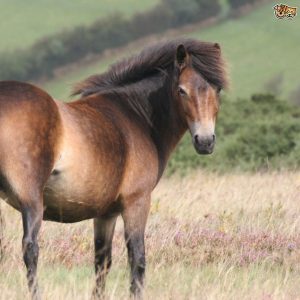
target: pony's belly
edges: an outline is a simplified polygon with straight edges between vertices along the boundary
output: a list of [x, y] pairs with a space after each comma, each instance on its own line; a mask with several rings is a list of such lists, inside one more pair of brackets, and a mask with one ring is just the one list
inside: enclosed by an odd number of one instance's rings
[[97, 209], [93, 209], [85, 204], [83, 201], [62, 195], [61, 196], [47, 193], [44, 197], [44, 212], [43, 219], [48, 220], [66, 223], [72, 222], [76, 222], [96, 217], [97, 215]]
[[44, 219], [62, 222], [75, 222], [96, 217], [104, 212], [104, 207], [107, 203], [98, 190], [94, 190], [90, 185], [83, 185], [70, 176], [70, 179], [66, 175], [68, 174], [61, 174], [59, 175], [51, 175], [46, 185], [44, 192]]
[[[50, 178], [44, 190], [43, 201], [44, 199], [44, 210], [43, 219], [46, 220], [68, 223], [76, 222], [97, 217], [103, 214], [105, 214], [106, 210], [103, 206], [104, 202], [109, 208], [109, 201], [101, 201], [101, 199], [94, 201], [88, 197], [89, 193], [86, 191], [81, 191], [87, 196], [82, 198], [76, 192], [76, 187], [73, 187], [73, 193], [72, 190], [72, 186], [68, 185], [65, 183], [53, 183]], [[8, 204], [17, 210], [21, 211], [20, 205], [18, 201], [12, 193], [5, 191], [0, 191], [0, 197]]]

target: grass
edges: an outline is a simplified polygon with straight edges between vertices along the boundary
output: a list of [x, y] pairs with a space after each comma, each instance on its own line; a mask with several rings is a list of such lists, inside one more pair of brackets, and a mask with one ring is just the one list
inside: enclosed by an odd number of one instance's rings
[[[300, 271], [300, 208], [299, 203], [300, 173], [287, 172], [247, 174], [236, 174], [218, 175], [213, 173], [205, 174], [197, 170], [184, 178], [174, 177], [162, 181], [154, 193], [146, 234], [146, 246], [148, 266], [146, 275], [147, 279], [145, 294], [147, 299], [299, 299]], [[89, 299], [93, 285], [93, 265], [92, 225], [90, 221], [69, 225], [44, 222], [40, 239], [41, 251], [39, 267], [40, 284], [45, 299]], [[22, 229], [20, 215], [2, 202], [2, 211], [5, 218], [4, 243], [4, 258], [0, 265], [0, 299], [22, 299], [27, 292], [24, 268], [21, 255], [21, 243]], [[126, 299], [128, 295], [128, 275], [122, 225], [119, 221], [113, 244], [113, 267], [108, 278], [107, 291], [108, 299]]]
[[[282, 72], [283, 76], [282, 85], [279, 89], [283, 98], [288, 98], [293, 90], [297, 88], [299, 84], [297, 80], [300, 74], [300, 62], [299, 58], [300, 46], [298, 39], [300, 27], [300, 19], [298, 16], [292, 20], [277, 20], [274, 15], [272, 5], [277, 3], [271, 1], [247, 15], [237, 19], [230, 19], [208, 29], [198, 30], [195, 26], [193, 30], [185, 31], [185, 35], [179, 32], [177, 35], [190, 36], [204, 40], [220, 42], [225, 56], [228, 59], [232, 81], [232, 86], [231, 90], [228, 94], [229, 98], [246, 97], [256, 92], [264, 91], [265, 84]], [[81, 66], [53, 80], [48, 81], [42, 85], [48, 92], [58, 98], [67, 100], [70, 93], [70, 86], [76, 82], [81, 80], [90, 75], [103, 72], [111, 63], [121, 58], [140, 50], [145, 44], [145, 40], [142, 43], [123, 49], [116, 54], [106, 56], [85, 66]], [[297, 5], [299, 1], [291, 0], [288, 5]], [[153, 37], [150, 42], [153, 43]]]
[[155, 5], [158, 1], [142, 0], [144, 1], [134, 0], [103, 0], [99, 1], [95, 0], [78, 0], [74, 1], [60, 0], [30, 0], [26, 1], [18, 0], [7, 1], [1, 0], [0, 21], [0, 27], [4, 29], [1, 32], [1, 41], [0, 52], [10, 50], [17, 48], [24, 48], [29, 46], [34, 43], [37, 39], [50, 34], [79, 25], [88, 25], [97, 19], [104, 17], [116, 12], [121, 12], [128, 16], [138, 11], [146, 10], [148, 8]]

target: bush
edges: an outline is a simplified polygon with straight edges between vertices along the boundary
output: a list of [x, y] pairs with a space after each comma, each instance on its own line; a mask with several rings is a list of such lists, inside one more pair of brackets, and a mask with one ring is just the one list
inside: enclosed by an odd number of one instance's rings
[[201, 167], [219, 171], [238, 170], [254, 171], [260, 169], [278, 169], [282, 167], [291, 168], [296, 168], [300, 166], [300, 108], [291, 105], [287, 102], [281, 101], [270, 95], [255, 95], [250, 99], [243, 99], [233, 102], [224, 102], [221, 107], [219, 119], [217, 123], [217, 142], [214, 155], [208, 156], [201, 156], [197, 155], [192, 145], [191, 138], [189, 134], [184, 137], [170, 161], [168, 171], [169, 174], [175, 171], [185, 172], [192, 168]]
[[282, 92], [282, 87], [284, 79], [283, 73], [278, 73], [267, 81], [264, 85], [264, 90], [268, 93], [270, 93], [274, 95], [279, 96]]
[[210, 1], [202, 0], [162, 0], [163, 5], [167, 11], [172, 12], [170, 20], [172, 27], [178, 27], [190, 23], [197, 21], [201, 21], [217, 15], [221, 12], [221, 6], [219, 5], [219, 1], [214, 0]]
[[247, 4], [254, 4], [256, 2], [260, 2], [257, 0], [228, 0], [228, 2], [233, 9], [236, 8], [240, 7]]
[[291, 92], [290, 99], [292, 103], [298, 106], [300, 106], [300, 84], [295, 90]]

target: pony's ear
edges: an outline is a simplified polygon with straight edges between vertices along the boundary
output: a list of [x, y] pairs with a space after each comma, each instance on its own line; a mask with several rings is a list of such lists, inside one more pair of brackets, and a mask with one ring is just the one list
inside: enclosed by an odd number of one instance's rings
[[189, 60], [189, 56], [183, 44], [181, 44], [177, 47], [176, 54], [176, 64], [179, 68], [181, 70], [188, 65]]

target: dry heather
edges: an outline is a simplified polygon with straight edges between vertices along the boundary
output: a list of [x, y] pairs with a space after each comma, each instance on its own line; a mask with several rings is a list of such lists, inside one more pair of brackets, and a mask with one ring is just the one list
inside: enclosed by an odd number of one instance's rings
[[[146, 245], [148, 266], [145, 294], [145, 299], [300, 299], [300, 173], [270, 173], [251, 175], [227, 175], [205, 174], [197, 171], [182, 179], [175, 177], [163, 180], [155, 191], [146, 234]], [[89, 299], [93, 285], [93, 267], [92, 222], [88, 221], [70, 225], [65, 225], [48, 222], [44, 222], [40, 236], [41, 254], [39, 264], [40, 285], [45, 299]], [[21, 243], [22, 229], [20, 215], [2, 202], [2, 211], [5, 221], [3, 244], [4, 248], [4, 255], [0, 265], [0, 299], [22, 299], [27, 292], [24, 268], [21, 255]], [[108, 279], [107, 299], [123, 299], [128, 297], [128, 275], [121, 219], [118, 224], [114, 240], [113, 267]]]

